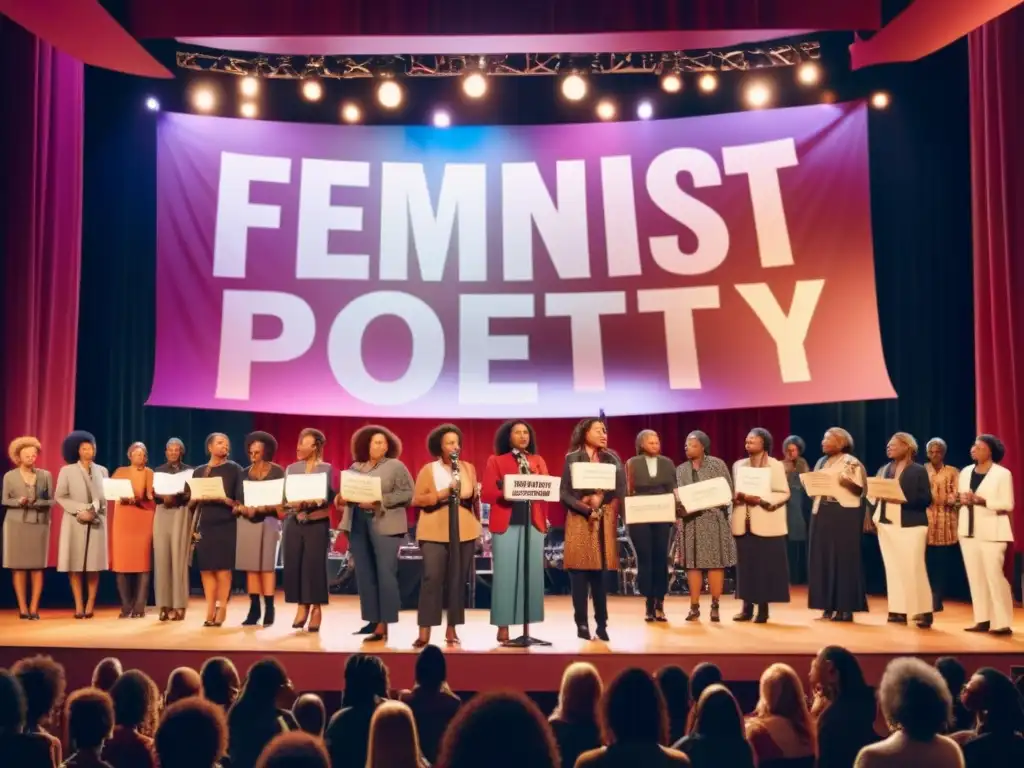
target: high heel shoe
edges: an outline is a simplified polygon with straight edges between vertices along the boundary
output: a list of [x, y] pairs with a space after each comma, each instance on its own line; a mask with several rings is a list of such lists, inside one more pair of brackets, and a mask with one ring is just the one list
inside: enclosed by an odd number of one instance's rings
[[293, 622], [292, 627], [294, 629], [303, 629], [310, 616], [310, 608], [307, 606], [304, 613], [301, 614], [301, 619], [299, 614], [297, 614]]
[[170, 618], [168, 609], [162, 607], [159, 612], [158, 620], [161, 622], [166, 622]]
[[[307, 627], [307, 632], [312, 633], [318, 633], [320, 630], [322, 622], [322, 611], [318, 605], [311, 610], [309, 623]], [[314, 617], [314, 613], [316, 622], [315, 627], [313, 623]]]
[[667, 623], [668, 621], [664, 608], [664, 603], [662, 599], [655, 600], [655, 606], [654, 617], [656, 622], [663, 623]]
[[685, 619], [688, 622], [699, 621], [700, 617], [700, 607], [699, 603], [692, 603], [690, 607], [689, 612]]
[[23, 613], [19, 612], [19, 619], [22, 620], [29, 620], [30, 618], [30, 614], [28, 613]]
[[373, 633], [364, 637], [363, 641], [364, 643], [377, 642], [386, 642], [388, 638], [388, 624], [383, 624], [381, 625], [375, 626]]

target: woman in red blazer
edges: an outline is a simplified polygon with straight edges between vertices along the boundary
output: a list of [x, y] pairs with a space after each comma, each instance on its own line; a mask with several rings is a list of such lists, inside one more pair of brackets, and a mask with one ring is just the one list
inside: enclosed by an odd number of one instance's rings
[[[514, 420], [503, 424], [496, 433], [493, 454], [487, 461], [482, 478], [481, 501], [490, 505], [489, 529], [492, 535], [493, 573], [491, 623], [499, 628], [497, 638], [499, 644], [509, 641], [509, 625], [543, 622], [544, 572], [544, 539], [548, 527], [546, 502], [510, 502], [503, 497], [504, 477], [511, 474], [549, 475], [547, 465], [542, 457], [536, 454], [535, 432], [526, 421]], [[524, 565], [523, 548], [527, 546], [526, 525], [533, 523], [528, 539], [529, 555], [529, 607], [524, 611]]]

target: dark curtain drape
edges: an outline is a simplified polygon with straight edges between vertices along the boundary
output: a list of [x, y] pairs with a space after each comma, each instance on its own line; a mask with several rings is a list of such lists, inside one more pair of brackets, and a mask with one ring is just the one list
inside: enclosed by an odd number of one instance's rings
[[997, 434], [1006, 444], [1007, 452], [1004, 464], [1014, 473], [1017, 503], [1015, 513], [1016, 551], [1024, 551], [1024, 425], [1021, 402], [1024, 397], [1024, 314], [1019, 307], [1024, 293], [1024, 215], [1024, 12], [1020, 6], [969, 35], [970, 77], [970, 109], [974, 231], [975, 356], [978, 430]]
[[3, 361], [4, 392], [0, 433], [8, 440], [17, 435], [34, 434], [44, 445], [39, 464], [55, 473], [60, 466], [60, 443], [72, 426], [75, 405], [76, 337], [78, 323], [82, 212], [83, 135], [83, 65], [0, 16], [0, 103], [4, 104], [0, 130], [0, 197], [3, 201], [0, 223], [2, 229], [4, 334], [0, 335], [0, 357]]

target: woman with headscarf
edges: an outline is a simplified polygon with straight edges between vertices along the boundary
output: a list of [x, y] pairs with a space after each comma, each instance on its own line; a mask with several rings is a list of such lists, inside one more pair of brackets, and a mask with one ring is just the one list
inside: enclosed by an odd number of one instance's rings
[[322, 607], [329, 602], [327, 559], [330, 543], [330, 504], [334, 494], [331, 489], [333, 467], [322, 459], [327, 437], [319, 429], [305, 428], [300, 433], [296, 449], [297, 461], [288, 466], [285, 474], [325, 474], [324, 498], [289, 505], [284, 524], [284, 586], [286, 602], [299, 604], [292, 628], [299, 629], [305, 628], [312, 633], [319, 632], [322, 621]]
[[[237, 535], [235, 559], [235, 568], [246, 573], [247, 590], [251, 606], [242, 626], [254, 626], [259, 623], [263, 606], [263, 627], [272, 626], [275, 619], [276, 561], [278, 545], [281, 538], [281, 519], [284, 515], [283, 493], [279, 504], [263, 506], [240, 505], [234, 509], [237, 516]], [[284, 469], [273, 461], [278, 446], [275, 438], [267, 432], [255, 431], [245, 437], [246, 452], [251, 464], [244, 470], [243, 495], [246, 482], [260, 482], [284, 479]]]
[[[153, 525], [154, 573], [155, 594], [160, 621], [180, 621], [184, 619], [189, 597], [189, 560], [191, 525], [186, 492], [158, 496]], [[184, 463], [186, 452], [185, 444], [178, 438], [172, 436], [165, 445], [166, 462], [155, 469], [153, 473], [176, 474], [183, 472], [192, 473], [192, 467]]]
[[[63, 440], [62, 456], [66, 464], [59, 471], [54, 500], [62, 507], [64, 514], [60, 531], [57, 570], [68, 573], [75, 605], [75, 619], [93, 618], [100, 572], [108, 568], [106, 516], [106, 500], [103, 494], [103, 478], [108, 477], [108, 469], [94, 463], [97, 442], [92, 434], [84, 431], [74, 431]], [[88, 593], [83, 607], [83, 575]]]
[[152, 562], [154, 511], [153, 470], [148, 467], [148, 450], [142, 442], [135, 442], [128, 448], [127, 455], [130, 465], [114, 470], [113, 479], [128, 479], [132, 486], [132, 496], [115, 500], [111, 526], [111, 570], [115, 573], [118, 592], [121, 602], [120, 618], [141, 618], [145, 616]]
[[465, 623], [466, 586], [472, 570], [476, 544], [481, 532], [481, 526], [477, 514], [478, 493], [477, 476], [474, 466], [461, 458], [462, 432], [456, 425], [446, 423], [435, 428], [428, 436], [427, 449], [436, 460], [422, 467], [416, 479], [412, 504], [420, 510], [416, 533], [423, 556], [423, 570], [418, 609], [419, 635], [413, 646], [420, 649], [429, 643], [431, 628], [441, 624], [443, 607], [447, 607], [446, 645], [459, 644], [456, 627]]
[[[687, 571], [690, 599], [690, 610], [685, 621], [698, 621], [700, 617], [700, 598], [704, 574], [707, 570], [711, 599], [710, 621], [720, 622], [719, 600], [724, 589], [725, 569], [736, 565], [736, 546], [729, 519], [730, 506], [722, 506], [690, 514], [683, 508], [683, 518], [677, 523], [677, 562]], [[719, 477], [725, 478], [732, 492], [733, 482], [727, 465], [720, 459], [710, 455], [711, 440], [706, 433], [696, 430], [688, 435], [685, 442], [686, 461], [676, 468], [676, 480], [679, 487], [706, 481]]]
[[[508, 501], [503, 495], [505, 475], [549, 475], [546, 463], [537, 453], [536, 438], [532, 427], [523, 420], [510, 420], [501, 425], [495, 435], [494, 454], [487, 460], [482, 479], [481, 501], [490, 505], [489, 530], [492, 535], [493, 575], [491, 614], [491, 624], [498, 627], [497, 642], [509, 642], [509, 625], [538, 623], [543, 621], [544, 575], [544, 540], [547, 530], [547, 504], [540, 501]], [[524, 564], [523, 552], [528, 543], [528, 574]], [[524, 605], [528, 596], [529, 606]]]
[[230, 597], [232, 574], [235, 563], [237, 532], [234, 509], [242, 504], [244, 471], [240, 465], [229, 459], [230, 440], [224, 433], [212, 433], [206, 438], [205, 445], [209, 458], [208, 463], [195, 469], [193, 478], [221, 477], [226, 497], [221, 499], [191, 500], [190, 505], [195, 509], [192, 529], [196, 564], [200, 572], [207, 610], [203, 627], [221, 627], [226, 617], [228, 601]]
[[[619, 570], [617, 519], [625, 492], [625, 472], [617, 455], [608, 449], [607, 427], [601, 418], [586, 418], [577, 423], [572, 435], [569, 454], [565, 457], [560, 488], [561, 500], [567, 511], [565, 526], [564, 567], [570, 574], [574, 614], [578, 637], [585, 640], [591, 639], [587, 614], [588, 593], [592, 594], [597, 638], [609, 642], [607, 630], [608, 615], [605, 572]], [[572, 482], [572, 465], [579, 462], [612, 464], [615, 468], [615, 489], [575, 489]]]
[[[769, 603], [786, 603], [790, 601], [786, 539], [786, 517], [783, 508], [791, 495], [782, 463], [771, 456], [773, 441], [771, 434], [763, 428], [753, 428], [746, 437], [745, 446], [749, 458], [738, 460], [733, 467], [733, 478], [744, 468], [768, 468], [770, 480], [770, 494], [764, 498], [739, 492], [735, 494], [732, 516], [732, 531], [736, 541], [737, 555], [737, 579], [736, 596], [743, 601], [742, 612], [734, 617], [734, 621], [765, 623], [769, 616]], [[756, 619], [753, 612], [756, 604], [757, 610]]]
[[[629, 524], [629, 536], [636, 550], [637, 564], [637, 583], [639, 591], [646, 599], [645, 622], [666, 622], [667, 618], [664, 610], [664, 598], [668, 591], [668, 567], [669, 545], [673, 522]], [[636, 440], [636, 455], [626, 462], [626, 496], [674, 494], [676, 487], [675, 467], [672, 461], [661, 454], [660, 436], [653, 430], [645, 429], [638, 434]]]
[[810, 514], [811, 502], [800, 480], [800, 475], [811, 470], [804, 456], [806, 449], [805, 441], [799, 436], [791, 435], [783, 442], [783, 463], [790, 492], [790, 497], [786, 504], [787, 552], [791, 584], [796, 585], [806, 584], [808, 567], [807, 558], [808, 522]]
[[958, 532], [971, 594], [975, 624], [968, 631], [1007, 635], [1012, 634], [1013, 602], [1011, 589], [1003, 570], [1006, 548], [1014, 539], [1010, 519], [1014, 504], [1013, 481], [1011, 472], [1000, 464], [1005, 454], [1003, 442], [993, 435], [981, 434], [971, 450], [975, 463], [961, 470], [958, 483], [960, 502], [965, 508], [960, 515]]
[[835, 497], [815, 497], [812, 512], [809, 555], [809, 608], [823, 611], [822, 620], [852, 622], [854, 612], [868, 611], [861, 556], [861, 537], [864, 523], [863, 496], [866, 483], [864, 466], [852, 455], [853, 437], [843, 428], [834, 427], [825, 432], [822, 442], [823, 455], [816, 464], [815, 471], [833, 474], [837, 479]]
[[350, 550], [354, 558], [362, 620], [367, 624], [357, 633], [367, 635], [366, 642], [386, 641], [389, 625], [398, 622], [401, 599], [398, 576], [398, 552], [408, 532], [407, 509], [413, 498], [413, 479], [401, 459], [402, 443], [394, 433], [381, 425], [368, 425], [353, 433], [350, 444], [353, 461], [348, 472], [380, 478], [381, 501], [372, 503], [346, 502], [344, 473], [334, 505], [344, 509], [340, 528], [348, 533]]
[[925, 562], [933, 596], [933, 612], [943, 611], [943, 599], [946, 594], [949, 573], [955, 567], [958, 539], [958, 488], [959, 470], [945, 463], [947, 448], [945, 441], [937, 437], [929, 440], [926, 447], [928, 462], [925, 466], [929, 477], [931, 489], [931, 503], [927, 510], [928, 528]]
[[976, 717], [974, 730], [954, 734], [953, 738], [961, 744], [966, 768], [1009, 768], [1024, 764], [1024, 701], [1009, 677], [1000, 671], [988, 667], [977, 670], [964, 687], [961, 696], [964, 707]]
[[914, 461], [918, 446], [916, 439], [908, 433], [898, 431], [887, 444], [887, 454], [891, 461], [879, 470], [878, 477], [897, 480], [906, 501], [879, 498], [874, 500], [875, 510], [872, 518], [876, 525], [886, 576], [889, 622], [906, 624], [908, 615], [912, 617], [920, 628], [929, 628], [933, 623], [932, 604], [932, 593], [925, 564], [928, 525], [927, 508], [931, 502], [931, 489], [927, 471]]
[[[3, 525], [3, 567], [12, 570], [14, 589], [18, 604], [20, 619], [39, 620], [38, 610], [43, 586], [43, 577], [47, 562], [50, 527], [50, 513], [54, 495], [53, 479], [49, 471], [34, 467], [41, 448], [39, 440], [31, 436], [17, 437], [9, 444], [8, 456], [15, 467], [3, 476], [2, 501], [7, 510]], [[31, 597], [28, 596], [29, 575], [31, 579]]]

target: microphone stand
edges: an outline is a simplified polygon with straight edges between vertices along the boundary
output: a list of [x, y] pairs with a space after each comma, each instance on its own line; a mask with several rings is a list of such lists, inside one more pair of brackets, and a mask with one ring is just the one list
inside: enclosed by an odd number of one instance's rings
[[[531, 499], [528, 503], [528, 512], [523, 539], [523, 593], [524, 613], [523, 634], [505, 643], [505, 647], [526, 648], [533, 646], [550, 647], [553, 643], [531, 636], [529, 618], [530, 596], [530, 539], [533, 527], [532, 506], [534, 502]], [[520, 453], [517, 457], [520, 462], [520, 474], [531, 474], [525, 458]]]

